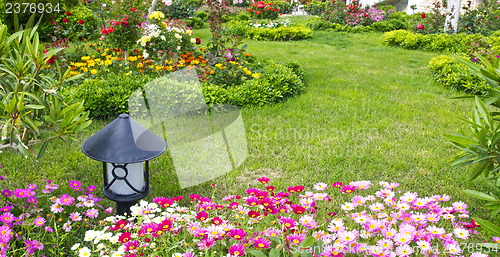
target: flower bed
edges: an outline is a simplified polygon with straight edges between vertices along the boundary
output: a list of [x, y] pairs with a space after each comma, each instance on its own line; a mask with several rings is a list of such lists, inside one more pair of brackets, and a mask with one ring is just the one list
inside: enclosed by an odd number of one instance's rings
[[268, 23], [258, 23], [254, 21], [237, 21], [233, 20], [228, 23], [227, 31], [236, 35], [246, 37], [250, 39], [259, 40], [284, 41], [295, 40], [300, 40], [312, 37], [312, 31], [304, 26], [293, 25], [288, 19], [283, 20], [271, 21]]
[[398, 183], [381, 182], [377, 185], [367, 181], [357, 181], [344, 185], [338, 181], [330, 186], [325, 183], [314, 184], [314, 191], [307, 191], [304, 186], [292, 186], [283, 192], [272, 186], [268, 178], [263, 177], [258, 180], [263, 184], [258, 188], [248, 188], [245, 195], [229, 195], [219, 200], [194, 194], [185, 200], [180, 196], [170, 198], [156, 197], [153, 203], [142, 201], [132, 208], [132, 217], [113, 216], [106, 218], [103, 226], [87, 231], [83, 242], [73, 245], [72, 249], [76, 255], [91, 254], [118, 256], [154, 256], [159, 254], [163, 256], [255, 256], [297, 256], [302, 253], [326, 256], [341, 256], [348, 254], [359, 256], [431, 256], [471, 254], [476, 257], [487, 255], [469, 250], [462, 245], [475, 237], [477, 224], [469, 219], [466, 203], [458, 201], [449, 203], [450, 197], [446, 195], [423, 196], [413, 192], [397, 191]]

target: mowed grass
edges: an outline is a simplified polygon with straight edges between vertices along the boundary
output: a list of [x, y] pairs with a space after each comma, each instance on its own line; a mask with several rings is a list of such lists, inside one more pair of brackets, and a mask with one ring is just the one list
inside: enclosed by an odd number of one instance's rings
[[[256, 185], [256, 178], [266, 176], [280, 191], [298, 184], [311, 186], [317, 182], [345, 182], [361, 180], [400, 182], [402, 191], [418, 192], [422, 197], [437, 194], [449, 194], [453, 201], [465, 200], [474, 216], [487, 217], [481, 203], [463, 193], [464, 189], [488, 190], [488, 182], [482, 178], [472, 182], [468, 181], [470, 168], [452, 168], [447, 162], [457, 151], [442, 135], [468, 129], [458, 117], [467, 118], [473, 105], [470, 100], [454, 100], [450, 98], [461, 94], [433, 82], [426, 67], [428, 61], [439, 53], [406, 50], [382, 45], [381, 33], [354, 34], [314, 31], [312, 39], [293, 42], [277, 42], [244, 40], [248, 47], [248, 52], [259, 58], [269, 58], [280, 62], [297, 61], [305, 69], [307, 89], [301, 94], [275, 105], [242, 109], [249, 152], [248, 158], [241, 166], [225, 175], [207, 183], [181, 190], [176, 181], [176, 175], [168, 152], [150, 163], [152, 192], [149, 197], [201, 193], [206, 195], [212, 192], [212, 183], [217, 184], [218, 194], [241, 193], [249, 186]], [[1, 163], [4, 167], [1, 171], [12, 185], [20, 185], [48, 178], [59, 184], [66, 184], [73, 179], [102, 186], [101, 164], [86, 157], [80, 150], [81, 142], [111, 121], [94, 121], [89, 131], [78, 135], [79, 140], [75, 142], [53, 141], [43, 159], [25, 158], [16, 152], [6, 151], [0, 155]], [[206, 24], [203, 29], [194, 32], [206, 43], [210, 34]], [[308, 17], [291, 17], [292, 21], [304, 24]], [[332, 212], [341, 209], [337, 199], [332, 202]]]

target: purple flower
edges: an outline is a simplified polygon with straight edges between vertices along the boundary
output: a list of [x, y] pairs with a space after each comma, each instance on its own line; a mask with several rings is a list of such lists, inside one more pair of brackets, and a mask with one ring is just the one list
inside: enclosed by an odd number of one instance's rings
[[87, 191], [88, 193], [92, 193], [96, 188], [96, 186], [92, 185], [90, 186], [88, 186]]
[[28, 252], [29, 255], [32, 255], [33, 254], [35, 250], [35, 246], [32, 241], [28, 240], [25, 240], [25, 248]]
[[8, 212], [9, 211], [14, 207], [10, 206], [5, 206], [1, 208], [0, 209], [1, 212]]
[[2, 194], [7, 197], [11, 197], [12, 196], [12, 192], [10, 190], [6, 189], [4, 189], [3, 191], [2, 189]]
[[[499, 58], [500, 58], [500, 55], [498, 55], [494, 57]], [[1, 167], [0, 166], [0, 168], [1, 168]]]
[[[4, 181], [6, 179], [4, 177], [0, 175], [0, 181]], [[1, 169], [1, 165], [0, 167]]]
[[21, 188], [19, 188], [14, 191], [14, 195], [18, 198], [22, 198], [27, 197], [29, 192], [28, 191], [28, 190]]
[[12, 230], [9, 226], [3, 225], [1, 226], [0, 227], [0, 242], [9, 242], [12, 237], [12, 233], [11, 235]]
[[39, 189], [37, 188], [39, 187], [35, 184], [29, 184], [28, 187], [28, 189], [33, 190]]
[[32, 240], [31, 243], [35, 246], [33, 247], [39, 250], [42, 250], [44, 246], [43, 245], [42, 243], [41, 243], [36, 240]]
[[106, 213], [112, 213], [113, 209], [112, 207], [109, 207], [104, 210]]
[[478, 62], [479, 60], [475, 58], [471, 60], [474, 62]]
[[60, 200], [59, 200], [62, 205], [70, 205], [74, 202], [74, 198], [68, 195], [69, 194], [63, 194], [65, 195], [61, 196]]

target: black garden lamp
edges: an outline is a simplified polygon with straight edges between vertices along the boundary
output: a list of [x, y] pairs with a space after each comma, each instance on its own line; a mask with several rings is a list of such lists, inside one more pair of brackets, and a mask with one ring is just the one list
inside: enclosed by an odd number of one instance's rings
[[131, 118], [126, 114], [121, 114], [118, 118], [84, 141], [82, 145], [82, 150], [85, 155], [95, 160], [103, 162], [103, 172], [104, 184], [103, 193], [106, 198], [116, 202], [116, 214], [121, 215], [126, 213], [130, 214], [130, 208], [141, 199], [147, 196], [150, 190], [149, 183], [149, 165], [148, 161], [162, 154], [166, 149], [166, 143], [164, 139], [158, 136], [136, 121]]

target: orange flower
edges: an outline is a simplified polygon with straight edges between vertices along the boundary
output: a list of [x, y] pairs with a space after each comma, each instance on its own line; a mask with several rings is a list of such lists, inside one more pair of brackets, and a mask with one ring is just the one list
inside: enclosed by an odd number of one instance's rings
[[99, 48], [97, 48], [96, 51], [100, 52], [102, 50]]
[[252, 54], [246, 53], [245, 56], [250, 57], [251, 55]]
[[88, 44], [89, 47], [92, 47], [94, 45], [92, 44]]
[[208, 61], [204, 60], [202, 62], [203, 64], [207, 64], [205, 63]]

